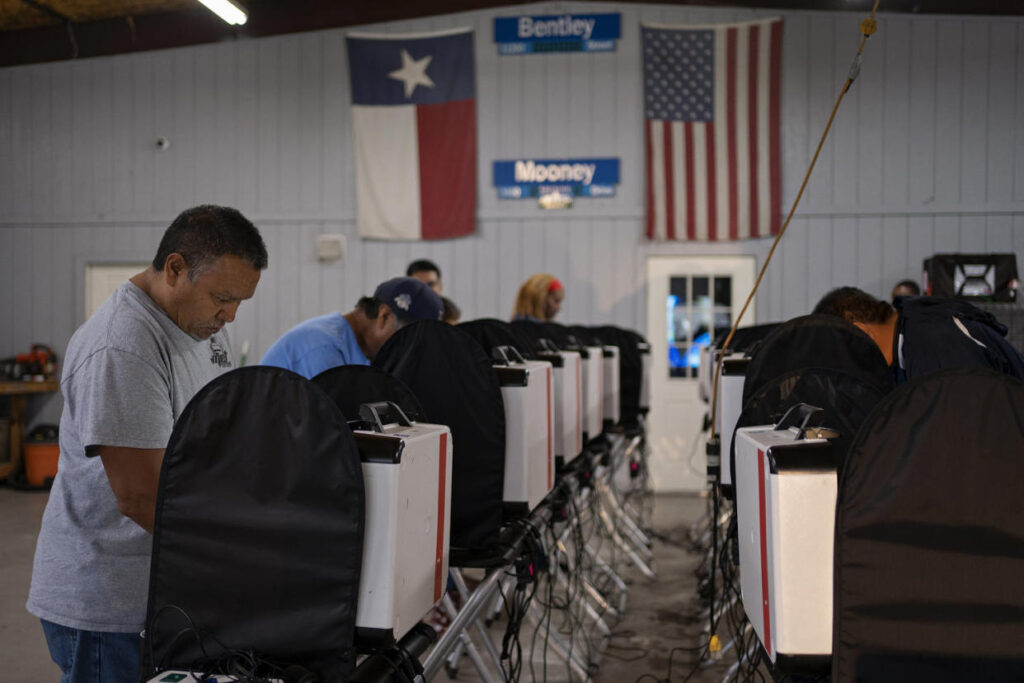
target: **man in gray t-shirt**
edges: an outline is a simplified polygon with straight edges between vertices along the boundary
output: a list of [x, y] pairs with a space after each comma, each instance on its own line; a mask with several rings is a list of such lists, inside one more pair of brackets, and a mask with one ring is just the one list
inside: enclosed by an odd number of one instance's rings
[[189, 401], [206, 383], [233, 367], [231, 349], [223, 326], [233, 320], [240, 302], [252, 297], [268, 255], [257, 229], [235, 209], [202, 205], [181, 214], [166, 231], [151, 267], [122, 285], [70, 339], [60, 382], [65, 405], [60, 422], [60, 462], [39, 535], [27, 609], [41, 619], [51, 655], [63, 672], [63, 681], [130, 681], [139, 679], [138, 638], [145, 618], [155, 502], [163, 453], [174, 425]]

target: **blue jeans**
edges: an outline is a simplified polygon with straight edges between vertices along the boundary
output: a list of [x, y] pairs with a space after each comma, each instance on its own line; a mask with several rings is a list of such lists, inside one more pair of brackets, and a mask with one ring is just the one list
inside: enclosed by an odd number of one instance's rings
[[48, 647], [52, 658], [62, 671], [61, 683], [137, 683], [140, 678], [140, 662], [139, 658], [140, 638], [138, 633], [111, 633], [79, 630], [59, 625], [45, 620], [41, 620]]

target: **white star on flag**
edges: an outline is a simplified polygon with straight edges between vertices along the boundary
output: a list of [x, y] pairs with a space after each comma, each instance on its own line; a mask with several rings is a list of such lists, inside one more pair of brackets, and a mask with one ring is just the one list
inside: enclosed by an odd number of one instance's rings
[[422, 85], [426, 87], [435, 87], [434, 81], [426, 74], [426, 70], [432, 59], [430, 54], [419, 60], [414, 60], [405, 49], [401, 49], [402, 68], [388, 74], [390, 78], [403, 81], [404, 85], [404, 92], [406, 99], [411, 97], [417, 85]]

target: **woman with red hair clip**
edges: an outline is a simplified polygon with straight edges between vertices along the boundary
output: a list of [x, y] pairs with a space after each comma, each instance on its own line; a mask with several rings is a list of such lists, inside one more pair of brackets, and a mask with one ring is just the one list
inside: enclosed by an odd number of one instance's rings
[[543, 273], [533, 275], [524, 282], [518, 291], [512, 321], [523, 320], [538, 322], [549, 322], [558, 314], [565, 294], [564, 287], [560, 281], [552, 275]]

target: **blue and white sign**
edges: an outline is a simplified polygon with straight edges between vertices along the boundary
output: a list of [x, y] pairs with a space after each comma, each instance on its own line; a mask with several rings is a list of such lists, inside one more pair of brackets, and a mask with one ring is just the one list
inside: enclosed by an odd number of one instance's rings
[[516, 55], [536, 53], [614, 51], [621, 34], [619, 12], [606, 14], [525, 16], [521, 17], [499, 17], [495, 19], [495, 40], [500, 55]]
[[493, 162], [493, 172], [494, 184], [501, 199], [537, 198], [541, 195], [556, 191], [574, 197], [610, 197], [615, 195], [615, 187], [620, 181], [620, 164], [618, 158], [591, 158], [587, 159], [536, 159], [502, 160]]

